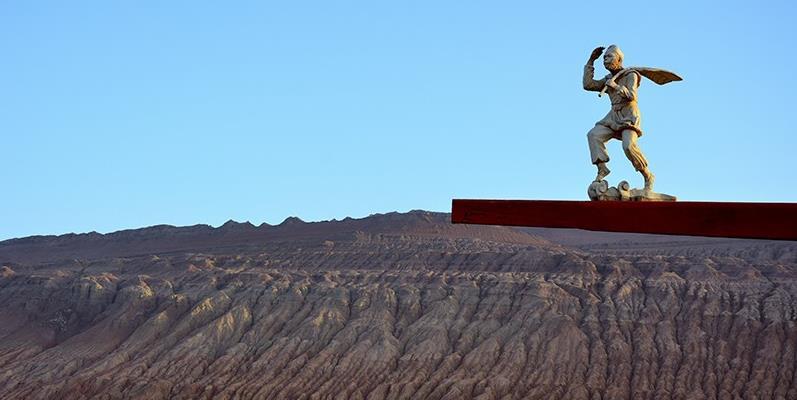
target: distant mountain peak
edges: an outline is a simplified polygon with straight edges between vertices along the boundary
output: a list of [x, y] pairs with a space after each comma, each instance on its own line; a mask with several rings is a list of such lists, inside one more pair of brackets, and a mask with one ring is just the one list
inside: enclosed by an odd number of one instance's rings
[[256, 229], [256, 227], [248, 221], [241, 223], [235, 221], [231, 219], [219, 227], [219, 229], [226, 230], [241, 230]]
[[289, 216], [281, 223], [278, 226], [282, 227], [287, 226], [292, 226], [300, 224], [306, 224], [306, 222], [299, 218], [294, 216]]

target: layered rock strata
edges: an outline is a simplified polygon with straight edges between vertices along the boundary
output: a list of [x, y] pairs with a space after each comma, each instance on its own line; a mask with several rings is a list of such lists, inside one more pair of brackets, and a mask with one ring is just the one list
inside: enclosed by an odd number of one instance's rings
[[[88, 248], [91, 257], [59, 258], [65, 249], [80, 257], [80, 248], [63, 241], [53, 256], [42, 247], [29, 247], [31, 261], [0, 247], [0, 398], [355, 399], [797, 399], [797, 263], [791, 256], [795, 244], [781, 243], [778, 253], [750, 250], [773, 243], [745, 241], [748, 250], [689, 254], [628, 250], [624, 252], [569, 248], [510, 228], [484, 227], [466, 232], [450, 230], [442, 214], [413, 213], [393, 216], [364, 230], [362, 223], [353, 229], [314, 231], [212, 247], [213, 240], [195, 239], [206, 251], [186, 251], [191, 242], [180, 242], [181, 249], [115, 257]], [[136, 249], [125, 238], [122, 244], [105, 243], [106, 248]], [[171, 246], [145, 237], [147, 245]]]

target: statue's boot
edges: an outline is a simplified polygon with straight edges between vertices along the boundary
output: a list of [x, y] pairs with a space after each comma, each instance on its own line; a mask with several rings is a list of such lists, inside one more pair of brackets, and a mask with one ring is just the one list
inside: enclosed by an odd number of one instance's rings
[[644, 178], [645, 183], [644, 190], [648, 192], [652, 192], [653, 190], [655, 179], [655, 175], [647, 169], [641, 172]]
[[598, 172], [595, 181], [598, 182], [602, 181], [605, 177], [609, 175], [611, 171], [608, 168], [605, 163], [599, 163], [597, 164]]

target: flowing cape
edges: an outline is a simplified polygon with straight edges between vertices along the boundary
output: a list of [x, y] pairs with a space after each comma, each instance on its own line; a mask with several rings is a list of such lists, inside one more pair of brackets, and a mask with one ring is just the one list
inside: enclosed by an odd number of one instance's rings
[[[612, 77], [612, 81], [615, 81], [630, 72], [636, 72], [654, 82], [660, 85], [666, 84], [675, 81], [680, 81], [683, 79], [673, 72], [662, 69], [649, 67], [630, 67], [624, 69]], [[607, 86], [604, 86], [600, 92], [599, 97], [606, 92]]]
[[635, 71], [652, 81], [660, 85], [666, 84], [675, 81], [682, 81], [682, 78], [673, 72], [662, 69], [649, 67], [629, 67], [620, 72], [619, 76], [632, 71]]

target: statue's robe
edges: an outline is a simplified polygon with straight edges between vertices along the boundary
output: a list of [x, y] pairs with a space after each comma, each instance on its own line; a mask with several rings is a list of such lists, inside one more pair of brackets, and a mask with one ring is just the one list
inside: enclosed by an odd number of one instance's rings
[[[606, 92], [611, 100], [611, 109], [604, 118], [597, 122], [596, 125], [605, 126], [617, 133], [618, 140], [623, 130], [630, 129], [637, 132], [637, 136], [641, 136], [643, 132], [641, 128], [641, 115], [637, 103], [637, 91], [641, 81], [641, 76], [639, 72], [632, 70], [623, 70], [615, 80], [618, 89], [606, 88]], [[611, 77], [608, 76], [599, 80], [594, 80], [594, 67], [588, 64], [584, 67], [583, 84], [584, 90], [600, 92]]]
[[[604, 144], [612, 138], [622, 140], [624, 153], [637, 171], [647, 171], [648, 162], [637, 143], [638, 137], [642, 135], [641, 122], [641, 116], [637, 104], [637, 92], [641, 79], [640, 73], [633, 70], [623, 70], [615, 77], [616, 89], [608, 87], [605, 89], [611, 101], [611, 109], [604, 118], [597, 122], [594, 128], [587, 134], [592, 163], [596, 164], [609, 162], [609, 156]], [[602, 92], [611, 75], [599, 80], [594, 79], [594, 68], [591, 64], [584, 67], [583, 84], [584, 90]]]

